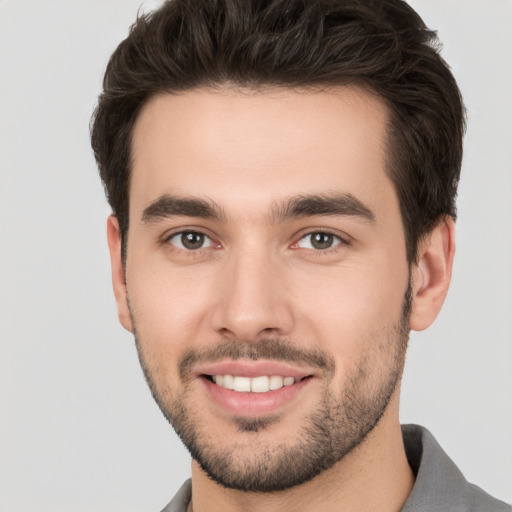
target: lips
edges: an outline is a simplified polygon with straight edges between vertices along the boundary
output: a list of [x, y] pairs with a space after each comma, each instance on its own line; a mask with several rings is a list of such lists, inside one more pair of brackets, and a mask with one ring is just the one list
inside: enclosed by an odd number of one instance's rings
[[279, 362], [247, 361], [237, 360], [202, 366], [196, 370], [196, 375], [203, 384], [210, 399], [228, 413], [238, 416], [256, 417], [272, 413], [292, 402], [311, 381], [312, 373]]

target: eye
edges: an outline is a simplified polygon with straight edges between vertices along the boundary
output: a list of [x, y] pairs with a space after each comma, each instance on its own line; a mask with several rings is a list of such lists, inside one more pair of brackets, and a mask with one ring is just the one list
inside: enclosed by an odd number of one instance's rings
[[175, 234], [168, 238], [168, 242], [175, 247], [182, 250], [191, 251], [212, 247], [214, 244], [212, 240], [206, 235], [202, 233], [193, 231], [183, 231]]
[[317, 250], [326, 250], [336, 246], [344, 242], [340, 237], [339, 237], [331, 233], [325, 232], [314, 232], [308, 234], [304, 236], [298, 241], [297, 246], [303, 248]]

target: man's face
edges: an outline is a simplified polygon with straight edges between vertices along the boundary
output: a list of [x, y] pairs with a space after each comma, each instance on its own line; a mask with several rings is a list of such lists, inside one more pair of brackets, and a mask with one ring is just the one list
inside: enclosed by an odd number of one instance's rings
[[385, 171], [387, 109], [378, 98], [357, 88], [346, 87], [318, 93], [278, 90], [266, 93], [225, 90], [218, 92], [198, 90], [153, 98], [143, 109], [134, 128], [126, 282], [130, 316], [124, 324], [136, 334], [139, 356], [155, 398], [201, 467], [215, 480], [225, 486], [254, 491], [269, 491], [298, 485], [341, 460], [396, 408], [398, 387], [408, 335], [409, 275], [403, 229], [395, 190]]

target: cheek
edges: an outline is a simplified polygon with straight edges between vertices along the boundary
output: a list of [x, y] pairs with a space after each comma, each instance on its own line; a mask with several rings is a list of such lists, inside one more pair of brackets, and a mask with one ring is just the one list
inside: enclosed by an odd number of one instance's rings
[[401, 320], [404, 297], [407, 288], [408, 274], [404, 267], [389, 265], [381, 259], [375, 261], [370, 265], [350, 266], [331, 269], [323, 275], [310, 276], [296, 281], [301, 283], [294, 294], [297, 299], [296, 307], [298, 311], [298, 316], [311, 336], [336, 358], [346, 362], [360, 358], [362, 352], [376, 349], [371, 345], [382, 344], [383, 332], [389, 332]]
[[190, 268], [172, 272], [167, 264], [163, 265], [146, 260], [146, 264], [137, 266], [134, 260], [132, 267], [134, 271], [130, 273], [130, 267], [127, 268], [127, 286], [130, 303], [140, 341], [143, 345], [145, 350], [149, 350], [153, 355], [160, 354], [165, 360], [174, 359], [190, 346], [190, 340], [196, 340], [201, 337], [199, 332], [206, 305], [210, 300], [211, 290], [207, 283]]

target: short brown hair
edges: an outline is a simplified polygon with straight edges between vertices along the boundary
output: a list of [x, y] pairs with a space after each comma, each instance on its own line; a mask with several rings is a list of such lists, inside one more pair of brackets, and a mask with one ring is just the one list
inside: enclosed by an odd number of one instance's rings
[[91, 141], [108, 200], [120, 225], [124, 260], [128, 227], [131, 138], [134, 123], [140, 110], [154, 95], [165, 92], [171, 93], [200, 87], [209, 88], [230, 85], [260, 89], [274, 86], [296, 88], [358, 84], [378, 94], [388, 105], [391, 115], [388, 131], [388, 175], [396, 187], [404, 226], [408, 262], [416, 261], [418, 241], [446, 215], [456, 216], [455, 200], [462, 158], [462, 141], [465, 125], [464, 106], [455, 79], [439, 53], [439, 45], [435, 32], [429, 30], [416, 12], [402, 0], [169, 0], [151, 14], [139, 16], [126, 39], [120, 44], [111, 57], [104, 77], [103, 90], [91, 122]]

